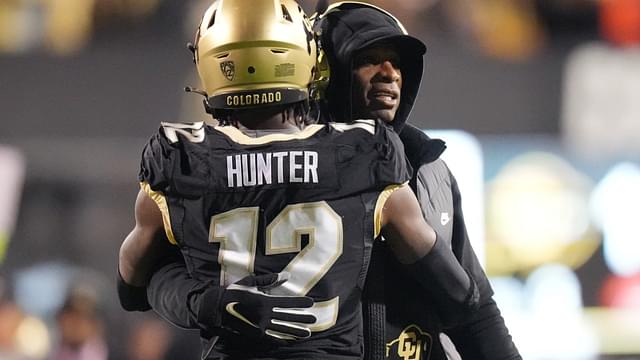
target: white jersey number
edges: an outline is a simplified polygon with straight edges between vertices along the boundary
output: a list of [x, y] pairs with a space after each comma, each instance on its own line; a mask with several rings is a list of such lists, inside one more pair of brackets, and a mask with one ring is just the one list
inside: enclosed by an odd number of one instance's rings
[[[325, 201], [318, 202], [290, 205], [283, 209], [266, 228], [266, 255], [273, 255], [289, 253], [298, 253], [283, 270], [291, 275], [289, 280], [270, 292], [275, 295], [292, 295], [305, 296], [329, 270], [343, 252], [343, 230], [341, 218]], [[259, 207], [235, 209], [212, 217], [210, 225], [209, 242], [220, 243], [218, 261], [221, 266], [221, 285], [227, 286], [253, 273], [256, 249]], [[338, 312], [339, 297], [322, 302], [316, 302], [311, 310], [317, 317], [316, 323], [311, 326], [311, 331], [320, 331], [328, 329], [336, 323]], [[308, 245], [302, 248], [302, 239], [306, 235], [309, 239]]]

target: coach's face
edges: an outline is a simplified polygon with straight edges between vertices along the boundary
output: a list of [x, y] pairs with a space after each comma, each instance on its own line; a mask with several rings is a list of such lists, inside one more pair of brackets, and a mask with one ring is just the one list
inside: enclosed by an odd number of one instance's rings
[[354, 119], [367, 119], [376, 118], [389, 123], [393, 120], [400, 104], [402, 77], [400, 69], [400, 56], [391, 44], [379, 43], [358, 51], [354, 54], [353, 66], [352, 108]]

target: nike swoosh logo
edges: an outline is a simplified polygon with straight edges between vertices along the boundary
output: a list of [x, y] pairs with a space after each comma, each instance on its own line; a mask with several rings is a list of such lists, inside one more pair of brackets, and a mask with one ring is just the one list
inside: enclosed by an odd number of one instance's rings
[[235, 306], [239, 303], [237, 302], [231, 302], [226, 305], [225, 310], [231, 315], [239, 319], [247, 324], [256, 328], [260, 327], [256, 325], [249, 320], [241, 314], [235, 309]]
[[442, 214], [441, 212], [441, 217], [440, 221], [442, 226], [445, 226], [450, 220], [449, 213], [447, 212], [443, 212]]

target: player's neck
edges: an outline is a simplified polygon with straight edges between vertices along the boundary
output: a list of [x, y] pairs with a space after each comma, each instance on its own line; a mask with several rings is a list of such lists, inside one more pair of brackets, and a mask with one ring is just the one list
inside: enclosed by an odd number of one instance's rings
[[274, 111], [271, 109], [256, 109], [252, 110], [248, 110], [236, 113], [234, 116], [239, 129], [258, 130], [298, 129], [302, 128], [297, 123], [292, 113], [287, 111], [284, 112], [280, 110]]
[[271, 130], [292, 129], [296, 129], [300, 130], [293, 120], [287, 119], [283, 121], [282, 115], [278, 115], [280, 116], [275, 116], [268, 119], [244, 120], [244, 121], [241, 120], [237, 122], [239, 129], [258, 130]]

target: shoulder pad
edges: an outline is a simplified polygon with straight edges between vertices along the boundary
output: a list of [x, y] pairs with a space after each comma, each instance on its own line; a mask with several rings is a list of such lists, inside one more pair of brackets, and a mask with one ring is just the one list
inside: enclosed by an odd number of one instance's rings
[[204, 122], [192, 123], [163, 123], [158, 132], [149, 140], [143, 151], [139, 177], [139, 181], [148, 183], [151, 189], [166, 194], [179, 194], [186, 197], [198, 196], [205, 188], [211, 176], [209, 166], [207, 162], [209, 149], [206, 142], [206, 126]]
[[139, 181], [148, 183], [152, 190], [164, 192], [168, 189], [168, 183], [171, 172], [171, 157], [174, 150], [163, 133], [163, 129], [161, 126], [160, 130], [153, 135], [151, 137], [145, 145], [142, 152], [142, 156], [138, 178]]
[[356, 120], [349, 123], [328, 123], [334, 130], [341, 132], [345, 132], [350, 130], [359, 129], [364, 130], [374, 136], [376, 129], [376, 125], [377, 125], [375, 120]]
[[195, 143], [202, 143], [205, 138], [205, 126], [204, 122], [186, 123], [176, 123], [162, 122], [161, 127], [164, 134], [168, 141], [172, 144], [176, 143], [180, 141], [178, 135], [180, 135], [190, 142]]

